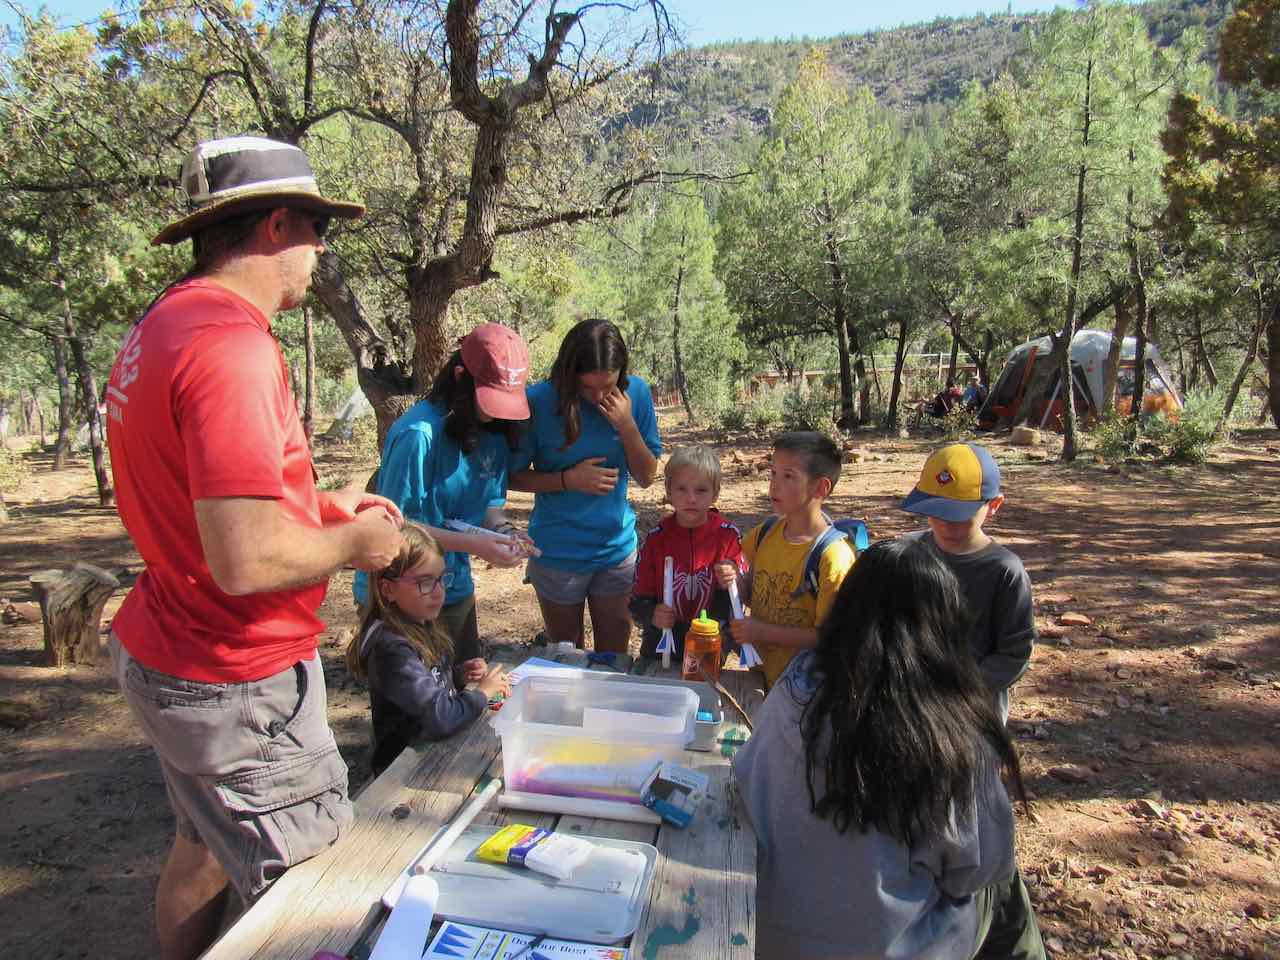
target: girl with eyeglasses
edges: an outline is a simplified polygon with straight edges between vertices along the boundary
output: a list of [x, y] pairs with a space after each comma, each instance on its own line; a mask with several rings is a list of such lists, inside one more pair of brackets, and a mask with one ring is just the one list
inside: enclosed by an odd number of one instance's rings
[[447, 738], [480, 716], [493, 697], [510, 695], [510, 683], [500, 667], [489, 667], [483, 659], [473, 658], [453, 665], [454, 649], [448, 634], [436, 623], [453, 573], [446, 572], [443, 551], [434, 537], [421, 524], [405, 522], [402, 548], [394, 561], [383, 570], [369, 575], [369, 607], [347, 650], [346, 659], [350, 673], [368, 682], [373, 718], [373, 752], [371, 764], [375, 776], [383, 772], [408, 744], [418, 739], [439, 740]]

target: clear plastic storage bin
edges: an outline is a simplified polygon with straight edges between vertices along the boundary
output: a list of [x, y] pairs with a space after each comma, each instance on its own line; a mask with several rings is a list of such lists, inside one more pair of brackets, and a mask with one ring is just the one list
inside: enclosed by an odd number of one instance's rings
[[563, 677], [533, 675], [518, 683], [496, 718], [496, 728], [502, 740], [505, 785], [509, 790], [639, 803], [641, 785], [660, 760], [678, 761], [694, 738], [699, 696], [687, 687], [631, 682], [619, 677], [603, 683], [581, 676]]

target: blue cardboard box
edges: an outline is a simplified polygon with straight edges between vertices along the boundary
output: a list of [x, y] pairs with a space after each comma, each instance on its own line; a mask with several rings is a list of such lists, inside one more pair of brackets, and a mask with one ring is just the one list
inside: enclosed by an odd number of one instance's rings
[[658, 765], [643, 785], [641, 791], [642, 802], [665, 820], [681, 828], [687, 826], [692, 820], [709, 784], [709, 778], [704, 774], [670, 762], [665, 761]]

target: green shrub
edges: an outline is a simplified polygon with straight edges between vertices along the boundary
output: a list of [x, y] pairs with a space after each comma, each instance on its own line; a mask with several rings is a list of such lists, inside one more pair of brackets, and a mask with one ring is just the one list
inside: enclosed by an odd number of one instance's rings
[[11, 450], [5, 444], [0, 444], [0, 493], [15, 493], [30, 475], [30, 468], [26, 460], [19, 454]]
[[962, 404], [957, 404], [940, 420], [943, 436], [949, 442], [956, 442], [970, 438], [977, 430], [977, 412]]
[[[1168, 419], [1163, 413], [1145, 420], [1142, 433], [1159, 447], [1166, 458], [1180, 462], [1201, 463], [1206, 461], [1215, 445], [1214, 430], [1222, 414], [1225, 395], [1219, 390], [1192, 393], [1185, 398], [1184, 407], [1175, 420]], [[1229, 440], [1229, 431], [1223, 440]]]
[[1129, 418], [1112, 409], [1096, 422], [1089, 431], [1089, 435], [1092, 439], [1095, 452], [1109, 461], [1121, 460], [1131, 455], [1134, 447], [1129, 438]]
[[1190, 393], [1185, 399], [1183, 408], [1173, 420], [1163, 412], [1140, 420], [1136, 433], [1132, 433], [1132, 422], [1128, 416], [1111, 411], [1098, 421], [1090, 430], [1094, 450], [1109, 461], [1139, 455], [1147, 455], [1179, 462], [1204, 463], [1215, 445], [1213, 432], [1223, 411], [1224, 395], [1220, 390]]
[[783, 419], [783, 391], [766, 389], [761, 391], [745, 403], [745, 416], [747, 428], [761, 435], [771, 435], [779, 429]]
[[794, 387], [785, 390], [782, 401], [782, 426], [786, 431], [815, 431], [829, 433], [834, 431], [834, 398], [829, 392], [816, 386], [806, 392]]
[[354, 422], [351, 438], [348, 442], [354, 448], [373, 452], [375, 455], [379, 449], [377, 435], [377, 420], [375, 415], [371, 413], [357, 418]]

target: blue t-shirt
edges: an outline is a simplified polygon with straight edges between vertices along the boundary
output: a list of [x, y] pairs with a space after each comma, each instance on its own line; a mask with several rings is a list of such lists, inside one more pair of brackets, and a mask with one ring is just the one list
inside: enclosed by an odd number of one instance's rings
[[[445, 411], [427, 399], [416, 403], [391, 425], [386, 438], [378, 480], [378, 493], [398, 504], [406, 519], [441, 528], [447, 519], [457, 519], [481, 526], [488, 508], [506, 503], [509, 451], [505, 434], [481, 430], [478, 445], [466, 455], [444, 431]], [[453, 574], [453, 583], [447, 590], [445, 604], [452, 604], [474, 594], [469, 555], [464, 552], [449, 552], [445, 554], [446, 570]], [[356, 575], [353, 591], [359, 603], [367, 599], [367, 575], [361, 572]]]
[[[621, 436], [593, 404], [578, 400], [581, 432], [574, 445], [564, 449], [565, 435], [563, 419], [558, 412], [556, 390], [551, 381], [543, 381], [527, 388], [530, 415], [518, 450], [513, 453], [509, 471], [513, 474], [530, 466], [540, 472], [560, 472], [590, 457], [605, 457], [599, 466], [619, 469], [619, 480], [609, 494], [599, 496], [573, 491], [537, 493], [528, 534], [543, 553], [538, 562], [568, 571], [583, 571], [618, 565], [636, 548], [635, 515], [627, 499], [629, 471]], [[629, 374], [627, 390], [634, 419], [648, 449], [657, 457], [662, 449], [650, 389], [641, 378]]]

